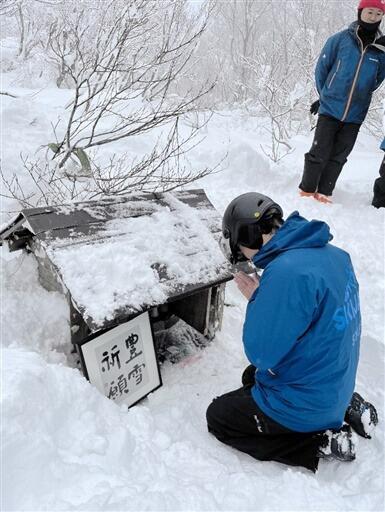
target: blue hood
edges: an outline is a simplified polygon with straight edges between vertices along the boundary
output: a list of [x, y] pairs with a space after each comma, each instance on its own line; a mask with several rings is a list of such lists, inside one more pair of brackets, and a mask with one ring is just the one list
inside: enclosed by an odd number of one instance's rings
[[294, 249], [315, 248], [325, 246], [333, 237], [330, 232], [329, 226], [324, 222], [316, 220], [309, 221], [302, 217], [295, 210], [287, 219], [271, 240], [264, 245], [258, 253], [254, 256], [253, 261], [256, 267], [263, 269], [279, 254], [285, 251]]

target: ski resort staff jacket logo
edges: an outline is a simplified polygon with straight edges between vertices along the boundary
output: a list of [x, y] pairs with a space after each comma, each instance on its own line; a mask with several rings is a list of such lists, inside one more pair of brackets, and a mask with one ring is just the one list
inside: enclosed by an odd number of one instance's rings
[[370, 104], [373, 91], [380, 86], [385, 77], [385, 47], [375, 42], [364, 48], [357, 34], [358, 28], [358, 22], [353, 22], [349, 28], [334, 35], [328, 39], [322, 51], [315, 70], [316, 85], [320, 98], [320, 105], [319, 114], [327, 115], [348, 123], [360, 124], [364, 121]]

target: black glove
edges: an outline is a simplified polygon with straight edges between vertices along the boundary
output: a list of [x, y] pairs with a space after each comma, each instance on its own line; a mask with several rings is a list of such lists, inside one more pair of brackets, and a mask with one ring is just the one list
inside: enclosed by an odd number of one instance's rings
[[316, 115], [318, 112], [320, 106], [320, 102], [321, 101], [317, 100], [311, 104], [310, 109], [310, 113], [314, 115]]

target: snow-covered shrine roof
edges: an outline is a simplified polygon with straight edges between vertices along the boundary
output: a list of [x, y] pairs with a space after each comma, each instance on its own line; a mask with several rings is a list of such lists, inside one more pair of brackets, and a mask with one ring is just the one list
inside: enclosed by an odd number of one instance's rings
[[7, 240], [11, 250], [29, 246], [37, 256], [48, 257], [91, 331], [99, 330], [118, 318], [127, 318], [150, 307], [172, 301], [231, 278], [231, 268], [219, 247], [220, 229], [220, 217], [202, 190], [191, 190], [160, 194], [145, 193], [51, 207], [36, 208], [22, 210], [17, 218], [0, 232], [0, 240]]

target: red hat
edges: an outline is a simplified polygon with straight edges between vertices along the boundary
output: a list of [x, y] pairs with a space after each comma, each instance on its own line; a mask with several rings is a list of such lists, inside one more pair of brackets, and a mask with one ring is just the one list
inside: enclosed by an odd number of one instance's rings
[[358, 9], [371, 8], [376, 8], [383, 11], [385, 14], [385, 0], [361, 0], [359, 4]]

